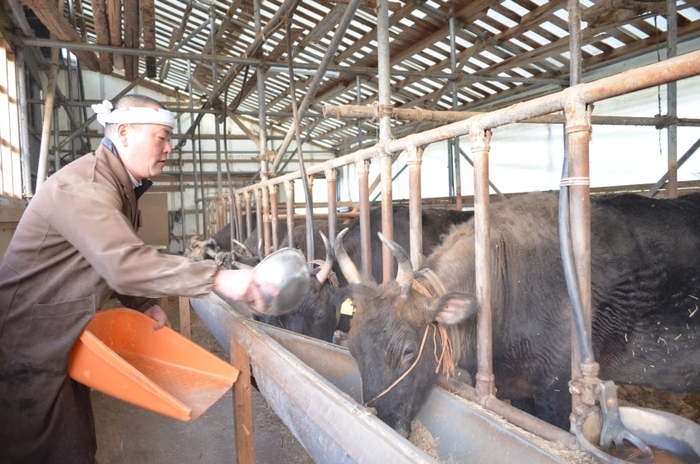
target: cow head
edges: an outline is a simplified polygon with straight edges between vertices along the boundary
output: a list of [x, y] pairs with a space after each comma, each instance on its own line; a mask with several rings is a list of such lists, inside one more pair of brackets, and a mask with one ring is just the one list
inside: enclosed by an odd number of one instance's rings
[[437, 358], [442, 354], [442, 339], [437, 327], [454, 327], [476, 313], [476, 298], [470, 294], [454, 292], [434, 297], [423, 295], [413, 290], [414, 275], [408, 254], [399, 245], [379, 234], [380, 238], [391, 250], [399, 265], [397, 280], [379, 285], [362, 281], [359, 272], [347, 255], [342, 244], [343, 231], [339, 234], [335, 247], [336, 258], [345, 277], [350, 283], [351, 298], [356, 310], [348, 337], [348, 346], [359, 367], [362, 380], [362, 392], [365, 405], [376, 409], [378, 417], [402, 435], [409, 436], [411, 422], [424, 402], [437, 376]]
[[327, 239], [323, 233], [318, 231], [324, 243], [326, 251], [326, 261], [319, 261], [320, 267], [315, 268], [311, 273], [315, 278], [311, 279], [309, 289], [300, 304], [291, 312], [278, 317], [278, 322], [281, 327], [291, 331], [326, 341], [332, 342], [334, 332], [337, 324], [336, 307], [340, 307], [337, 285], [330, 282], [332, 272], [333, 260], [332, 251]]

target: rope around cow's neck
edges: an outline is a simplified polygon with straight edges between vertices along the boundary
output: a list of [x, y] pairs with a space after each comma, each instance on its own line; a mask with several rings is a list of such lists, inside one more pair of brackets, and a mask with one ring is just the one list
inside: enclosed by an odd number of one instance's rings
[[372, 403], [376, 401], [390, 391], [397, 385], [412, 371], [419, 361], [422, 355], [426, 340], [429, 329], [433, 324], [431, 323], [426, 326], [426, 327], [417, 358], [415, 360], [406, 372], [405, 372], [398, 378], [388, 387], [383, 391], [372, 399], [364, 403], [363, 406], [367, 407]]

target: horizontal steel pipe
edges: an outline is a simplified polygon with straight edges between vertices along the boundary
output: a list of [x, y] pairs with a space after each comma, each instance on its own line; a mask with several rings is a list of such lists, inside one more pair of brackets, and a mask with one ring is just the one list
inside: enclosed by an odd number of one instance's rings
[[[484, 113], [481, 112], [465, 111], [439, 111], [398, 108], [391, 108], [391, 112], [394, 119], [404, 121], [412, 121], [450, 123], [464, 120]], [[354, 105], [324, 105], [322, 115], [326, 118], [347, 119], [351, 118], [360, 119], [378, 119], [378, 107], [372, 105], [368, 106]], [[595, 116], [591, 116], [592, 123], [596, 125], [618, 125], [666, 127], [670, 123], [667, 117], [660, 116], [656, 117]], [[556, 115], [545, 115], [532, 118], [519, 123], [558, 124], [566, 124], [564, 115], [554, 114]], [[679, 126], [700, 127], [700, 119], [678, 118], [673, 122]]]

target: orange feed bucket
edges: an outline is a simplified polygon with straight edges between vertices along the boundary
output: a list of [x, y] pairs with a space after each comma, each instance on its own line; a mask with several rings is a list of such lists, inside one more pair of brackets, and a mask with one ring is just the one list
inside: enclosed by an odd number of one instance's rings
[[153, 331], [154, 320], [137, 311], [120, 308], [98, 312], [74, 346], [70, 358], [68, 371], [71, 378], [94, 389], [141, 407], [181, 421], [195, 420], [228, 391], [237, 378], [239, 370], [168, 327]]

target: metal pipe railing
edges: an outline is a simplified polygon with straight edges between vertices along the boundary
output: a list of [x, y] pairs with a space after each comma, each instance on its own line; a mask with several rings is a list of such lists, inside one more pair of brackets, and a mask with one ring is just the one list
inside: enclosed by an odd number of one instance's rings
[[[672, 80], [679, 80], [700, 74], [700, 51], [693, 51], [680, 56], [587, 83], [577, 85], [553, 94], [544, 96], [491, 112], [478, 114], [467, 119], [429, 130], [379, 144], [308, 167], [305, 174], [311, 175], [377, 157], [384, 152], [398, 153], [412, 146], [424, 146], [452, 138], [469, 134], [472, 127], [491, 129], [505, 125], [522, 122], [532, 118], [563, 110], [568, 99], [577, 98], [587, 104], [607, 99], [662, 84]], [[267, 183], [279, 183], [300, 178], [298, 172], [292, 172], [268, 180]], [[263, 186], [262, 182], [235, 190], [239, 194]]]
[[[476, 390], [478, 397], [484, 404], [496, 396], [493, 372], [489, 253], [490, 247], [488, 208], [489, 204], [488, 159], [490, 129], [564, 110], [567, 118], [568, 151], [573, 155], [568, 177], [588, 179], [588, 144], [590, 121], [587, 104], [668, 82], [700, 74], [700, 50], [589, 83], [574, 85], [568, 89], [492, 112], [475, 115], [467, 119], [398, 139], [383, 141], [372, 147], [309, 167], [305, 175], [311, 175], [354, 163], [357, 170], [361, 202], [368, 202], [368, 163], [372, 158], [405, 151], [411, 154], [429, 144], [468, 134], [472, 141], [472, 150], [474, 154], [475, 186], [476, 293], [480, 306], [478, 325], [478, 372], [476, 378]], [[590, 194], [588, 182], [582, 185], [574, 183], [571, 196], [572, 215], [575, 228], [572, 241], [576, 256], [576, 267], [586, 322], [590, 325], [591, 298], [589, 245], [590, 241]], [[368, 217], [361, 219], [362, 271], [365, 276], [371, 276], [372, 270], [367, 254], [369, 248], [368, 233]], [[242, 194], [272, 185], [291, 181], [299, 176], [298, 172], [288, 174], [237, 190], [234, 194]], [[588, 351], [584, 349], [582, 362], [589, 361]], [[368, 208], [360, 208], [361, 216], [368, 214]], [[526, 426], [531, 422], [520, 417], [519, 421]], [[417, 211], [414, 206], [411, 217], [414, 222]], [[363, 231], [362, 222], [367, 225]]]

